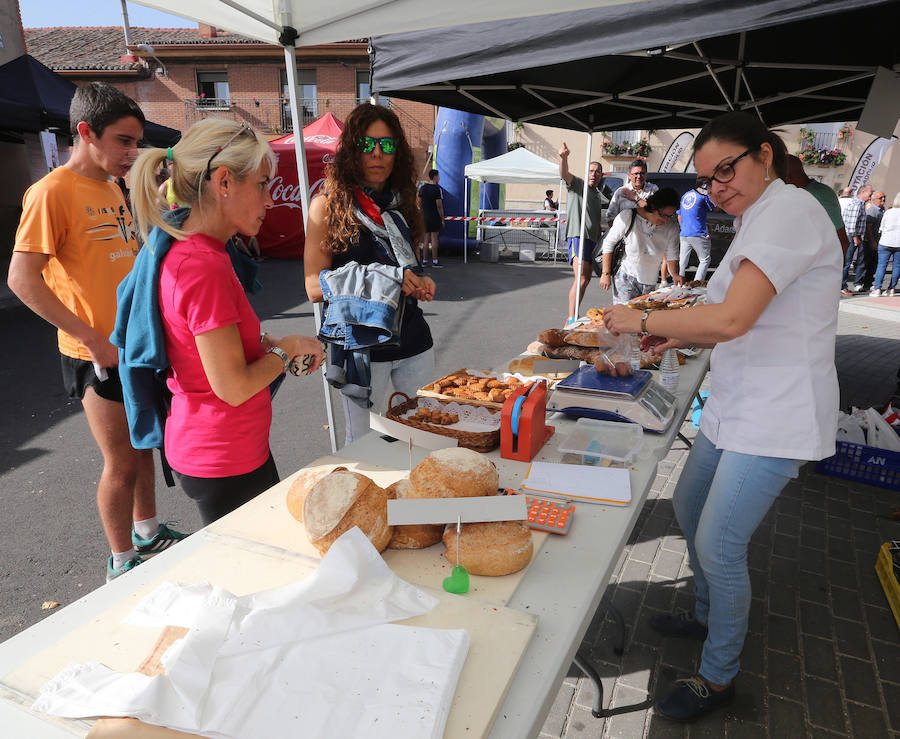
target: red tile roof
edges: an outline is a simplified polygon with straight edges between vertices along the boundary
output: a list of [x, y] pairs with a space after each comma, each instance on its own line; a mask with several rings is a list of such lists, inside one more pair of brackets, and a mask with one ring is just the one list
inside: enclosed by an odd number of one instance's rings
[[[139, 63], [122, 64], [120, 58], [126, 52], [123, 27], [56, 27], [24, 29], [28, 53], [50, 68], [56, 70], [140, 70], [144, 67]], [[235, 45], [260, 47], [270, 45], [258, 40], [217, 29], [215, 38], [200, 36], [197, 28], [152, 28], [132, 27], [131, 32], [131, 45], [147, 44], [153, 47]]]

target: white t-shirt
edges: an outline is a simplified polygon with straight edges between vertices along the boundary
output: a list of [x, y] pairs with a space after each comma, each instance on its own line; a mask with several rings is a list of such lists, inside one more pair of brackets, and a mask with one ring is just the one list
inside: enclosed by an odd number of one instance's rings
[[[634, 213], [634, 226], [625, 238], [625, 253], [620, 268], [644, 284], [656, 284], [663, 256], [677, 262], [679, 257], [680, 239], [680, 231], [678, 225], [669, 219], [663, 226], [656, 226], [639, 215], [635, 209]], [[603, 242], [602, 253], [612, 253], [616, 244], [628, 230], [632, 217], [632, 210], [625, 210], [617, 215]]]
[[878, 239], [878, 244], [887, 247], [897, 248], [900, 247], [900, 208], [891, 208], [885, 212], [880, 225], [880, 235]]
[[742, 260], [748, 259], [768, 277], [777, 293], [746, 335], [716, 345], [711, 358], [711, 391], [701, 417], [701, 431], [718, 448], [747, 454], [804, 460], [818, 460], [834, 455], [839, 394], [834, 357], [842, 260], [836, 232], [825, 211], [810, 193], [776, 179], [743, 215], [735, 220], [736, 236], [708, 285], [708, 302], [721, 303]]

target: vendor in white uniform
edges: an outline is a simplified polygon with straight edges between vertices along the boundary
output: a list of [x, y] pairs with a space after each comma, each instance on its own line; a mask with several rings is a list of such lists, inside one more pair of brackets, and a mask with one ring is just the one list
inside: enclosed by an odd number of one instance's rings
[[651, 626], [664, 633], [705, 639], [700, 670], [657, 703], [659, 714], [687, 722], [731, 700], [748, 621], [751, 595], [747, 564], [747, 544], [779, 493], [805, 462], [834, 455], [839, 393], [834, 358], [838, 305], [833, 296], [841, 280], [841, 253], [836, 233], [825, 211], [809, 193], [781, 181], [786, 155], [784, 144], [754, 116], [735, 111], [716, 118], [705, 126], [694, 143], [698, 185], [707, 185], [712, 200], [735, 217], [736, 237], [708, 285], [708, 305], [674, 311], [642, 312], [616, 305], [604, 312], [605, 326], [616, 333], [645, 333], [668, 339], [655, 350], [692, 345], [712, 346], [711, 391], [702, 414], [700, 429], [672, 498], [676, 515], [686, 540], [694, 575], [696, 602], [694, 616], [661, 615], [651, 620]]

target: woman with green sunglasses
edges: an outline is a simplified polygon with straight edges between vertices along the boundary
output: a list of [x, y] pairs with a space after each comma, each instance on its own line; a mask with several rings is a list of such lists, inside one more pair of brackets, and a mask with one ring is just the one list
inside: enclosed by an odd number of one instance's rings
[[[333, 304], [340, 296], [342, 329], [334, 330], [335, 315], [327, 307], [320, 336], [333, 344], [328, 377], [341, 390], [346, 422], [346, 440], [348, 444], [367, 432], [369, 412], [384, 413], [390, 388], [415, 397], [416, 390], [434, 379], [433, 338], [417, 300], [432, 301], [436, 284], [423, 275], [413, 247], [424, 237], [423, 219], [417, 203], [413, 155], [397, 117], [389, 108], [365, 103], [353, 110], [346, 120], [335, 158], [327, 173], [322, 195], [311, 202], [304, 255], [305, 285], [311, 302], [325, 302], [326, 291]], [[377, 304], [375, 314], [397, 320], [367, 346], [359, 335], [371, 336], [373, 301], [359, 297], [369, 289], [374, 296], [396, 295], [396, 310], [388, 304]], [[344, 335], [345, 325], [363, 327], [351, 342]]]

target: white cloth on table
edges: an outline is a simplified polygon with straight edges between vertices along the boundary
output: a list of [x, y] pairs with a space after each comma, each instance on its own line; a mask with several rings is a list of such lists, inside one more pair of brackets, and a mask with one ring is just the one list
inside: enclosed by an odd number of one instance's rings
[[355, 736], [416, 739], [442, 736], [469, 643], [468, 632], [393, 625], [389, 622], [427, 613], [440, 601], [394, 575], [365, 536], [355, 527], [335, 542], [315, 572], [303, 581], [239, 598], [213, 585], [162, 585], [140, 603], [126, 621], [140, 625], [185, 625], [191, 630], [163, 656], [166, 674], [151, 677], [136, 673], [119, 674], [98, 663], [68, 665], [42, 689], [33, 709], [63, 717], [131, 716], [146, 722], [210, 737], [250, 739], [278, 736], [328, 737]]

